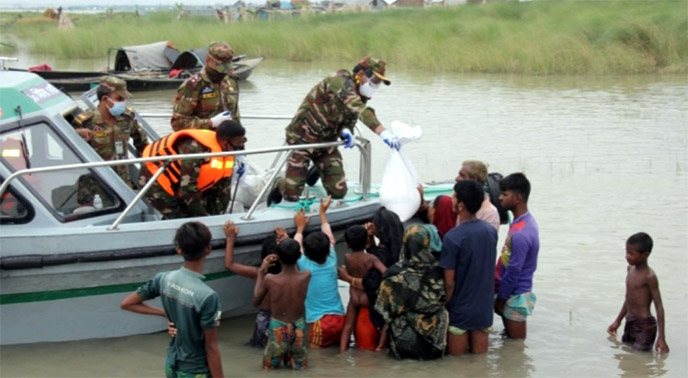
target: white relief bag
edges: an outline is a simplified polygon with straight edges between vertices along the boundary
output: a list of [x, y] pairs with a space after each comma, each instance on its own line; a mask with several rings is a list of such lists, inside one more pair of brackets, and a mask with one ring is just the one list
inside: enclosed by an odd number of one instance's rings
[[394, 121], [389, 129], [399, 140], [402, 147], [398, 151], [393, 149], [391, 150], [382, 179], [380, 190], [380, 200], [381, 204], [391, 211], [397, 214], [403, 223], [412, 217], [418, 209], [420, 204], [420, 195], [417, 188], [419, 183], [415, 169], [408, 158], [403, 151], [403, 146], [411, 141], [419, 139], [422, 135], [422, 131], [418, 125], [413, 127], [398, 121]]

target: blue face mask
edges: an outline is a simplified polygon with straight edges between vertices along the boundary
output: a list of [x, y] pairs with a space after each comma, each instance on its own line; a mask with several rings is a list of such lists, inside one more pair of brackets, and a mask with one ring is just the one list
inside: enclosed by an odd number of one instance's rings
[[122, 115], [126, 108], [126, 102], [124, 101], [112, 101], [114, 100], [108, 98], [113, 104], [112, 106], [108, 106], [108, 109], [111, 114], [111, 115], [116, 116]]

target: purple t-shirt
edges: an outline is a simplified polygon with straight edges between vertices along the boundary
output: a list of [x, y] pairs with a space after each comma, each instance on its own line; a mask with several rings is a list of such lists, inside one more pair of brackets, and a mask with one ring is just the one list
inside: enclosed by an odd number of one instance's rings
[[448, 307], [450, 318], [450, 325], [466, 330], [475, 330], [489, 328], [493, 322], [494, 292], [494, 263], [496, 256], [496, 249], [498, 238], [497, 231], [488, 223], [482, 220], [476, 220], [462, 223], [446, 233], [443, 239], [443, 245], [439, 264], [441, 268], [455, 271], [455, 285], [454, 292]]
[[539, 249], [539, 235], [538, 224], [529, 212], [515, 219], [509, 229], [503, 249], [495, 270], [495, 288], [498, 298], [507, 299], [514, 295], [530, 292], [532, 288], [533, 276], [537, 266], [537, 260]]

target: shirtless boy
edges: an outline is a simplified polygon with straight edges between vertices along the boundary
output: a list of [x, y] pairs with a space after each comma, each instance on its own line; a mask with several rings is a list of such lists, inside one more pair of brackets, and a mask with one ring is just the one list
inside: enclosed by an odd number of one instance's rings
[[[345, 233], [345, 240], [352, 253], [345, 255], [345, 259], [346, 269], [349, 275], [354, 278], [364, 278], [372, 269], [376, 269], [382, 273], [386, 272], [386, 267], [375, 255], [369, 254], [364, 252], [367, 240], [367, 231], [365, 227], [359, 225], [355, 225], [348, 228]], [[370, 305], [366, 292], [350, 285], [350, 299], [346, 313], [346, 318], [340, 341], [340, 352], [347, 350], [351, 334], [354, 328], [358, 314], [360, 308], [368, 308]], [[375, 339], [370, 346], [364, 347], [366, 349], [374, 349], [377, 342]], [[358, 337], [364, 337], [356, 334], [359, 343]], [[372, 331], [376, 329], [371, 325]], [[377, 338], [376, 332], [373, 332]]]
[[[623, 342], [632, 344], [634, 349], [638, 351], [650, 351], [659, 330], [655, 349], [660, 353], [670, 352], [665, 340], [664, 313], [657, 277], [652, 269], [648, 266], [647, 262], [653, 246], [653, 242], [650, 236], [643, 232], [639, 232], [629, 237], [626, 242], [626, 259], [629, 265], [627, 269], [625, 301], [617, 318], [609, 327], [607, 332], [614, 336], [624, 317], [626, 322], [622, 338]], [[654, 302], [657, 319], [651, 315], [650, 306]]]
[[[236, 274], [253, 280], [257, 280], [259, 269], [258, 267], [241, 264], [234, 261], [234, 246], [239, 230], [229, 219], [222, 227], [226, 237], [225, 262], [225, 268], [230, 271]], [[247, 345], [264, 348], [267, 342], [267, 329], [270, 322], [271, 314], [269, 304], [269, 295], [258, 305], [259, 311], [256, 315], [254, 332]], [[261, 258], [276, 254], [277, 242], [277, 237], [286, 231], [281, 228], [277, 228], [275, 233], [267, 237], [263, 242], [261, 252]], [[279, 261], [274, 261], [272, 267], [271, 265], [266, 273], [277, 274], [281, 271]]]
[[[269, 293], [270, 297], [270, 307], [272, 311], [272, 316], [268, 332], [268, 343], [265, 349], [263, 364], [264, 369], [278, 368], [281, 362], [297, 371], [307, 368], [307, 349], [305, 344], [304, 335], [306, 323], [304, 318], [306, 296], [312, 272], [306, 271], [301, 272], [297, 269], [296, 262], [301, 256], [300, 245], [292, 239], [285, 239], [277, 246], [277, 256], [269, 255], [263, 260], [254, 290], [253, 304], [258, 306]], [[281, 273], [267, 275], [267, 269], [279, 259], [281, 263]]]

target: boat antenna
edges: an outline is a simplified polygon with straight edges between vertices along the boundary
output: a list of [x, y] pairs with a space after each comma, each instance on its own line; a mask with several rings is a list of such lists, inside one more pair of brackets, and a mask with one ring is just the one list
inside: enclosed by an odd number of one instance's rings
[[25, 130], [23, 120], [23, 114], [22, 109], [20, 105], [19, 105], [14, 109], [18, 115], [19, 119], [18, 123], [21, 128], [22, 150], [27, 169], [30, 169], [31, 167], [29, 156], [29, 152], [27, 147], [27, 143], [25, 135]]

